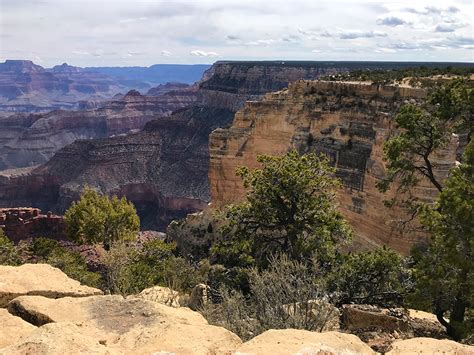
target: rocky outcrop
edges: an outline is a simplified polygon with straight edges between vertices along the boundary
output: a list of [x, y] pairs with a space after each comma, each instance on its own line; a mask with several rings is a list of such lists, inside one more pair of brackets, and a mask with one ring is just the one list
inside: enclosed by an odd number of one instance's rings
[[177, 85], [167, 87], [161, 94], [154, 96], [141, 95], [138, 91], [132, 90], [119, 99], [104, 102], [97, 108], [79, 111], [56, 110], [48, 113], [40, 114], [30, 114], [20, 113], [0, 118], [0, 170], [25, 167], [45, 163], [61, 148], [79, 139], [102, 138], [141, 130], [147, 122], [162, 116], [168, 116], [174, 111], [191, 105], [196, 100], [195, 89], [187, 86]]
[[[407, 102], [418, 103], [426, 97], [424, 90], [402, 87], [373, 85], [366, 83], [349, 83], [314, 81], [300, 81], [290, 85], [288, 90], [267, 94], [262, 102], [249, 102], [236, 114], [231, 128], [214, 130], [210, 138], [210, 161], [209, 179], [213, 204], [219, 206], [241, 199], [245, 192], [240, 179], [234, 174], [237, 166], [257, 167], [256, 158], [258, 154], [279, 155], [293, 148], [302, 153], [310, 152], [324, 153], [337, 168], [337, 175], [344, 183], [338, 194], [339, 208], [351, 224], [357, 235], [354, 248], [372, 248], [379, 245], [387, 245], [403, 253], [407, 253], [413, 244], [422, 239], [423, 235], [411, 232], [406, 233], [394, 223], [406, 217], [405, 211], [396, 208], [388, 209], [383, 202], [394, 194], [384, 195], [377, 190], [376, 183], [384, 177], [383, 142], [395, 132], [394, 116], [401, 105]], [[452, 143], [435, 157], [436, 173], [441, 180], [455, 163], [457, 142], [454, 136]], [[438, 192], [427, 182], [423, 181], [415, 194], [426, 201], [432, 200]]]
[[[229, 353], [242, 343], [237, 336], [222, 328], [208, 325], [207, 321], [198, 313], [185, 308], [173, 308], [157, 303], [141, 299], [124, 299], [120, 296], [112, 296], [94, 296], [82, 298], [69, 298], [51, 299], [38, 296], [30, 296], [18, 297], [8, 305], [9, 312], [18, 315], [32, 323], [40, 325], [51, 323], [64, 324], [67, 328], [69, 324], [81, 325], [76, 330], [78, 335], [94, 339], [120, 353], [136, 353], [141, 354], [162, 351], [184, 354], [194, 353], [198, 354]], [[45, 328], [41, 327], [36, 333], [32, 333], [29, 337], [33, 337]], [[62, 341], [63, 334], [57, 333], [58, 341]], [[18, 346], [23, 345], [21, 341]]]
[[25, 264], [17, 267], [11, 266], [0, 266], [0, 308], [5, 306], [13, 299], [22, 295], [39, 295], [52, 298], [64, 297], [68, 296], [73, 297], [82, 297], [102, 294], [101, 290], [82, 285], [78, 281], [68, 278], [63, 272], [58, 269], [46, 264]]
[[[266, 354], [375, 354], [370, 347], [354, 335], [331, 331], [320, 333], [293, 329], [269, 330], [243, 344], [239, 337], [224, 328], [209, 325], [202, 315], [184, 307], [176, 308], [138, 297], [123, 298], [117, 295], [99, 295], [79, 289], [79, 283], [74, 284], [75, 294], [70, 294], [72, 281], [58, 270], [44, 265], [25, 265], [18, 267], [0, 267], [0, 296], [6, 279], [11, 289], [24, 289], [26, 284], [33, 292], [28, 295], [24, 293], [6, 303], [6, 299], [0, 297], [0, 355], [23, 354], [69, 354], [82, 353], [107, 354]], [[422, 338], [394, 342], [392, 354], [432, 353], [438, 350], [448, 353], [471, 354], [474, 348], [451, 341]], [[35, 293], [40, 289], [31, 286], [33, 274], [38, 285], [45, 284], [41, 289], [48, 292]]]
[[237, 350], [237, 354], [246, 355], [275, 354], [273, 355], [302, 354], [346, 354], [350, 355], [361, 354], [376, 354], [371, 348], [354, 335], [335, 332], [329, 332], [319, 333], [301, 330], [287, 329], [283, 330], [269, 330], [259, 335], [240, 346]]
[[15, 343], [20, 340], [20, 338], [32, 332], [36, 327], [20, 318], [9, 313], [6, 309], [0, 308], [0, 349], [9, 345]]
[[63, 216], [54, 215], [53, 213], [42, 214], [40, 209], [34, 208], [0, 208], [0, 227], [11, 240], [15, 242], [22, 240], [39, 236], [55, 239], [60, 239], [65, 237], [65, 224]]
[[417, 337], [426, 337], [442, 339], [447, 337], [445, 329], [438, 321], [434, 315], [429, 313], [399, 308], [387, 309], [369, 305], [344, 305], [342, 309], [341, 324], [341, 330], [355, 334], [372, 348], [378, 352], [384, 353], [391, 350], [393, 342], [402, 339], [409, 339]]

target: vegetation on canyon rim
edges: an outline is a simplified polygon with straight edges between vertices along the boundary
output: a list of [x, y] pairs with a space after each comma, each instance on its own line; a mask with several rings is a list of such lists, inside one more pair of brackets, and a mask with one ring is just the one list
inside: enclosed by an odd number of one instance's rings
[[[20, 263], [23, 251], [40, 262], [47, 262], [59, 267], [71, 276], [89, 284], [101, 283], [102, 287], [114, 293], [131, 294], [159, 283], [187, 293], [198, 282], [210, 284], [213, 302], [202, 310], [211, 323], [225, 326], [247, 339], [269, 328], [288, 327], [322, 330], [331, 310], [323, 304], [366, 303], [388, 307], [403, 305], [434, 312], [453, 338], [461, 339], [472, 334], [474, 291], [473, 261], [474, 145], [472, 141], [467, 145], [461, 164], [453, 168], [448, 179], [442, 182], [431, 172], [433, 150], [444, 146], [453, 132], [472, 132], [472, 88], [460, 79], [433, 91], [426, 106], [404, 106], [395, 120], [401, 131], [386, 143], [385, 150], [388, 166], [387, 178], [379, 187], [387, 190], [394, 181], [400, 183], [404, 199], [423, 176], [428, 178], [441, 193], [435, 204], [427, 205], [413, 199], [392, 202], [415, 208], [415, 216], [432, 236], [431, 242], [418, 248], [407, 260], [387, 248], [354, 254], [345, 252], [352, 234], [349, 227], [337, 210], [334, 190], [340, 185], [333, 175], [334, 170], [325, 159], [311, 154], [302, 156], [292, 151], [280, 157], [260, 156], [261, 168], [252, 171], [242, 167], [238, 172], [248, 190], [245, 202], [230, 206], [218, 216], [224, 226], [217, 232], [219, 237], [204, 257], [189, 258], [173, 245], [157, 240], [140, 244], [133, 241], [139, 223], [132, 205], [124, 199], [105, 197], [87, 188], [80, 200], [67, 211], [68, 232], [72, 239], [80, 243], [102, 243], [105, 250], [100, 269], [102, 280], [91, 278], [80, 254], [67, 254], [58, 243], [38, 239], [22, 250], [0, 235], [1, 263]], [[309, 308], [317, 317], [307, 318]]]

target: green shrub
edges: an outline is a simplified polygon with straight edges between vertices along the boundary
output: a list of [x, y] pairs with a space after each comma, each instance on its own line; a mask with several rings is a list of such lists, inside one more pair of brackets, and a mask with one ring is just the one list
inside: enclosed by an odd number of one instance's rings
[[11, 266], [22, 264], [19, 256], [18, 251], [14, 244], [4, 233], [2, 229], [0, 229], [0, 265], [13, 265]]
[[342, 258], [342, 262], [329, 273], [327, 277], [327, 283], [329, 291], [338, 292], [339, 304], [353, 303], [378, 305], [383, 307], [400, 306], [403, 300], [404, 289], [401, 282], [404, 276], [404, 270], [401, 256], [388, 248], [385, 247], [371, 251], [347, 255]]

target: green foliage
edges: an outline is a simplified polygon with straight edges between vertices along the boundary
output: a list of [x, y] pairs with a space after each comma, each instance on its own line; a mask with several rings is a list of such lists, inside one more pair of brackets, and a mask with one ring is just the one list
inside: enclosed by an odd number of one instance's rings
[[154, 240], [144, 244], [142, 248], [136, 247], [130, 247], [123, 243], [118, 243], [112, 247], [110, 251], [106, 253], [103, 259], [106, 269], [105, 273], [106, 277], [107, 289], [114, 293], [125, 295], [138, 293], [146, 288], [158, 285], [169, 287], [177, 291], [184, 292], [188, 292], [198, 283], [203, 281], [203, 276], [199, 272], [196, 267], [192, 266], [187, 260], [174, 256], [175, 245], [158, 240]]
[[79, 243], [87, 243], [91, 244], [102, 243], [107, 251], [114, 242], [121, 241], [133, 240], [140, 227], [140, 222], [133, 204], [127, 201], [124, 197], [120, 199], [115, 195], [111, 198], [102, 195], [90, 188], [85, 188], [79, 201], [74, 202], [65, 213], [65, 217], [68, 237]]
[[262, 155], [257, 158], [262, 167], [252, 171], [244, 167], [238, 169], [237, 173], [243, 180], [244, 186], [249, 189], [245, 202], [230, 207], [227, 216], [229, 222], [223, 230], [223, 240], [213, 247], [214, 259], [228, 267], [249, 267], [255, 265], [263, 268], [267, 263], [270, 255], [281, 252], [296, 260], [310, 259], [316, 252], [320, 264], [328, 264], [336, 257], [338, 243], [347, 242], [352, 234], [341, 214], [336, 210], [335, 190], [340, 184], [334, 177], [334, 169], [329, 166], [328, 161], [313, 154], [301, 156], [294, 150], [282, 156], [276, 157]]
[[13, 266], [21, 264], [20, 258], [17, 250], [14, 244], [4, 233], [2, 229], [0, 229], [0, 265], [9, 265]]
[[472, 326], [474, 319], [466, 319], [474, 304], [474, 190], [474, 141], [471, 141], [465, 151], [463, 163], [457, 167], [453, 168], [443, 190], [434, 206], [424, 206], [421, 216], [421, 222], [432, 234], [431, 242], [425, 250], [414, 250], [414, 275], [416, 283], [416, 291], [411, 299], [415, 306], [433, 311], [442, 322], [445, 314], [449, 313], [449, 323], [445, 324], [450, 335], [458, 339], [473, 331]]
[[355, 254], [350, 254], [343, 257], [343, 261], [328, 274], [327, 281], [329, 290], [338, 293], [338, 304], [344, 304], [350, 303], [371, 304], [377, 305], [385, 307], [401, 306], [405, 291], [401, 284], [404, 277], [403, 261], [400, 255], [390, 249], [385, 247], [372, 251], [362, 252]]
[[46, 263], [61, 270], [70, 277], [86, 285], [93, 287], [99, 287], [101, 284], [101, 275], [98, 273], [89, 271], [84, 258], [77, 252], [72, 251], [60, 245], [58, 241], [46, 238], [35, 238], [28, 247], [27, 252], [33, 256], [33, 260], [38, 263]]
[[[454, 132], [466, 133], [470, 136], [473, 127], [472, 118], [474, 111], [474, 87], [463, 79], [455, 79], [435, 89], [430, 95], [427, 104], [423, 106], [418, 106], [409, 104], [402, 107], [395, 120], [400, 132], [388, 140], [384, 145], [384, 157], [387, 162], [387, 173], [385, 178], [377, 185], [381, 191], [386, 192], [396, 179], [399, 184], [399, 191], [406, 193], [419, 182], [420, 178], [426, 178], [441, 192], [443, 188], [443, 182], [439, 180], [434, 171], [435, 163], [431, 160], [434, 151], [445, 146]], [[408, 202], [414, 203], [408, 196]]]

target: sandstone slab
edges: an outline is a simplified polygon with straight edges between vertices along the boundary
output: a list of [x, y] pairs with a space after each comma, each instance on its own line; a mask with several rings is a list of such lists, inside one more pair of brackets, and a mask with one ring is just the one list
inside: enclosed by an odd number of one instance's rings
[[[37, 335], [38, 339], [57, 337], [59, 342], [68, 341], [74, 350], [76, 341], [80, 342], [83, 336], [93, 351], [97, 351], [97, 344], [105, 345], [112, 353], [143, 354], [161, 353], [190, 354], [231, 354], [241, 343], [240, 337], [223, 328], [209, 325], [205, 319], [198, 313], [184, 307], [176, 308], [138, 298], [125, 298], [115, 295], [74, 298], [49, 299], [41, 296], [21, 296], [10, 302], [8, 308], [11, 313], [18, 315], [34, 324], [44, 324], [40, 329], [46, 326], [49, 330], [52, 323], [60, 327], [64, 325], [76, 336], [71, 339], [68, 335], [43, 333]], [[99, 346], [98, 350], [105, 350]]]
[[8, 305], [9, 312], [22, 318], [35, 325], [41, 325], [54, 322], [79, 322], [92, 321], [98, 326], [119, 334], [127, 331], [139, 324], [151, 326], [156, 323], [171, 322], [203, 326], [208, 324], [202, 315], [187, 308], [174, 308], [150, 301], [133, 298], [126, 299], [118, 295], [106, 295], [104, 296], [93, 296], [80, 298], [68, 297], [57, 299], [52, 299], [40, 296], [21, 296], [11, 301]]
[[162, 304], [172, 307], [181, 307], [180, 300], [181, 298], [179, 292], [178, 292], [167, 287], [157, 286], [145, 289], [138, 294], [133, 297], [142, 299]]
[[28, 355], [32, 354], [39, 355], [87, 354], [109, 355], [122, 353], [108, 348], [93, 337], [88, 336], [81, 333], [81, 327], [71, 323], [51, 323], [38, 328], [27, 336], [24, 337], [19, 341], [7, 347], [0, 348], [0, 355]]
[[0, 309], [0, 349], [16, 342], [23, 336], [32, 332], [36, 327], [20, 318], [12, 315], [5, 309]]
[[356, 354], [376, 354], [371, 348], [354, 335], [335, 332], [327, 332], [319, 333], [302, 330], [288, 329], [283, 330], [269, 330], [248, 341], [238, 348], [236, 354], [243, 355], [251, 355], [270, 354], [274, 355], [303, 354], [343, 354], [347, 355]]
[[49, 265], [45, 264], [25, 264], [20, 266], [0, 266], [0, 307], [4, 307], [13, 299], [22, 295], [39, 295], [50, 298], [57, 298], [69, 296], [72, 297], [82, 297], [102, 294], [102, 290], [82, 285], [77, 281], [70, 278], [60, 270]]
[[446, 339], [441, 340], [430, 338], [412, 338], [414, 339], [401, 340], [394, 343], [391, 351], [386, 354], [388, 355], [417, 354], [421, 355], [424, 354], [445, 354], [468, 355], [474, 354], [474, 346], [465, 345]]

